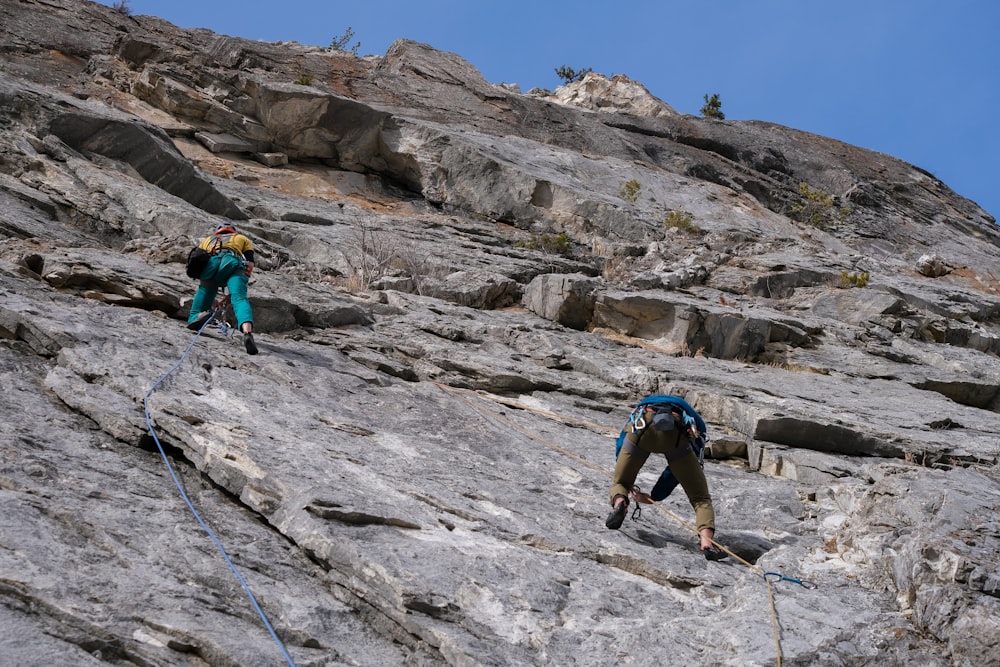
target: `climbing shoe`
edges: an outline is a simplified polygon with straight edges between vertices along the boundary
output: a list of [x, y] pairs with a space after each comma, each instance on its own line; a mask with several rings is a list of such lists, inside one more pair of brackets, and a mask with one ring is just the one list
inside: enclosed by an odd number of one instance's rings
[[605, 524], [608, 529], [617, 529], [621, 527], [627, 512], [628, 501], [625, 497], [618, 495], [615, 499], [621, 498], [622, 502], [613, 508], [606, 520]]
[[244, 343], [247, 353], [251, 355], [258, 355], [258, 349], [254, 341], [253, 334], [251, 333], [244, 333]]
[[187, 324], [187, 328], [193, 331], [197, 331], [201, 330], [204, 325], [212, 318], [212, 312], [204, 312], [195, 320]]
[[707, 560], [712, 561], [718, 561], [727, 557], [727, 554], [715, 545], [712, 545], [702, 550]]

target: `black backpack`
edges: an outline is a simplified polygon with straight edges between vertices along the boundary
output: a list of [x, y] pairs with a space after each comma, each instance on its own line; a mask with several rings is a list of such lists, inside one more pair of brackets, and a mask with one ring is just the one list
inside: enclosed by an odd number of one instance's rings
[[186, 273], [190, 278], [198, 280], [208, 264], [210, 257], [220, 251], [224, 245], [222, 239], [218, 234], [213, 237], [213, 242], [211, 246], [211, 251], [207, 251], [198, 245], [191, 249], [189, 253], [186, 265]]
[[189, 253], [186, 265], [186, 272], [187, 276], [193, 279], [199, 279], [202, 273], [208, 265], [210, 253], [200, 247], [196, 246]]

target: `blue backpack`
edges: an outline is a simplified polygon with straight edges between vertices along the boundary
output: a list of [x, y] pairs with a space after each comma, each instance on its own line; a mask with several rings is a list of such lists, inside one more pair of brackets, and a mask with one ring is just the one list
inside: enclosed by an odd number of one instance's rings
[[[645, 396], [634, 408], [628, 421], [639, 436], [651, 424], [640, 424], [645, 408], [650, 407], [654, 410], [653, 422], [661, 412], [672, 420], [671, 412], [679, 412], [686, 426], [693, 426], [698, 434], [692, 441], [693, 448], [700, 461], [703, 461], [707, 430], [705, 422], [693, 407], [680, 397], [672, 395], [656, 395]], [[668, 497], [677, 485], [678, 481], [667, 465], [649, 494], [654, 501], [660, 501]], [[624, 426], [616, 440], [615, 457], [617, 459], [624, 442], [627, 432]]]

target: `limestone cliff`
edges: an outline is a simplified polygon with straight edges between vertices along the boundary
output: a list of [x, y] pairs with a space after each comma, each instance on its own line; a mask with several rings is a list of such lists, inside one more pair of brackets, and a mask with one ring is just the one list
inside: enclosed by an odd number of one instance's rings
[[[606, 665], [610, 664], [999, 665], [1000, 613], [1000, 428], [1000, 234], [993, 218], [925, 171], [894, 158], [775, 124], [685, 117], [629, 79], [593, 76], [554, 92], [492, 84], [460, 57], [402, 39], [377, 58], [290, 43], [271, 44], [189, 30], [82, 0], [2, 0], [0, 9], [0, 432], [0, 663], [21, 665]], [[709, 563], [696, 550], [688, 503], [680, 491], [615, 532], [603, 528], [615, 438], [636, 399], [653, 392], [681, 394], [706, 418], [711, 439], [705, 466], [728, 559]], [[214, 326], [197, 338], [184, 325], [195, 284], [183, 274], [186, 250], [220, 220], [231, 220], [256, 243], [258, 262], [250, 287], [260, 356]], [[638, 480], [648, 490], [662, 465], [651, 461]], [[185, 495], [218, 541], [214, 543], [185, 503]]]

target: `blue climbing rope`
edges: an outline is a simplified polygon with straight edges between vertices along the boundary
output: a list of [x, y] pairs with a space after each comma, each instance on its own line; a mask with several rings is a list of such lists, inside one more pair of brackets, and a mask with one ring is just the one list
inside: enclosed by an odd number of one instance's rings
[[156, 388], [182, 365], [203, 331], [215, 318], [217, 310], [212, 315], [202, 326], [185, 350], [180, 359], [173, 367], [157, 380], [144, 396], [143, 402], [147, 427], [172, 478], [189, 510], [214, 543], [247, 594], [254, 608], [285, 658], [288, 664], [295, 667], [293, 660], [271, 625], [252, 592], [249, 586], [230, 558], [221, 542], [199, 514], [190, 500], [164, 450], [153, 426], [148, 401]]

